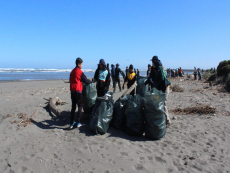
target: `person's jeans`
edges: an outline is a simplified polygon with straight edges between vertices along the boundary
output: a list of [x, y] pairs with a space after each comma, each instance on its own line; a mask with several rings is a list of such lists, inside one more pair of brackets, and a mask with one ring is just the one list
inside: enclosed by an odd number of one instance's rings
[[71, 93], [72, 106], [71, 113], [71, 117], [70, 124], [73, 124], [74, 120], [75, 111], [76, 109], [76, 105], [78, 105], [78, 110], [77, 119], [77, 123], [80, 123], [80, 120], [82, 116], [82, 94], [80, 93], [75, 92], [77, 93]]

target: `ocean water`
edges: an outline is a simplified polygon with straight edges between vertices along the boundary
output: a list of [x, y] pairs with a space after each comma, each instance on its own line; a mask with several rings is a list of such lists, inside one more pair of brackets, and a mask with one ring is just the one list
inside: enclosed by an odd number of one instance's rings
[[[50, 80], [65, 79], [69, 79], [69, 76], [72, 69], [35, 69], [31, 68], [27, 69], [23, 69], [5, 68], [0, 68], [0, 81], [19, 81], [38, 80]], [[83, 69], [84, 74], [88, 77], [86, 78], [93, 78], [95, 71], [96, 70], [90, 69]], [[147, 69], [145, 70], [140, 70], [140, 76], [146, 76], [146, 73]], [[185, 74], [190, 73], [190, 74], [194, 71], [192, 70], [184, 70]]]

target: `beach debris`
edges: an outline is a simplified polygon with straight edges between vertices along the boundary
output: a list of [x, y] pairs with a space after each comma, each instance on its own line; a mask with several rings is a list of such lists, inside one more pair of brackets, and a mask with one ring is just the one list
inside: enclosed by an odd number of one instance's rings
[[182, 87], [178, 85], [175, 85], [170, 87], [171, 88], [173, 92], [183, 92], [184, 91], [184, 87], [183, 89]]
[[208, 134], [207, 130], [206, 132], [205, 130], [205, 134]]
[[66, 81], [63, 79], [61, 79], [65, 82], [63, 83], [70, 83], [70, 81]]
[[204, 106], [192, 107], [188, 108], [190, 107], [182, 109], [181, 108], [177, 108], [171, 111], [172, 112], [175, 114], [187, 114], [185, 115], [190, 114], [212, 114], [216, 112], [216, 108], [211, 107], [211, 106], [206, 105]]
[[2, 118], [5, 119], [10, 117], [13, 117], [13, 115], [9, 114], [8, 114]]
[[54, 114], [55, 116], [62, 117], [69, 117], [69, 113], [68, 113], [57, 107], [57, 105], [61, 105], [68, 104], [60, 99], [61, 98], [55, 97], [53, 97], [48, 99], [44, 98], [44, 99], [48, 101], [47, 104], [48, 102], [50, 112]]
[[177, 117], [173, 116], [172, 120], [173, 118], [173, 120], [177, 120]]

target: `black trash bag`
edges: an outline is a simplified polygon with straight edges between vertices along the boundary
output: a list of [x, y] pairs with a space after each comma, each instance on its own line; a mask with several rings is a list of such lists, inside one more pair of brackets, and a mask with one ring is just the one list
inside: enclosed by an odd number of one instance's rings
[[158, 90], [155, 88], [153, 88], [150, 92], [146, 92], [144, 100], [144, 104], [145, 124], [145, 136], [151, 139], [158, 140], [164, 137], [166, 133], [166, 123], [164, 111], [164, 105], [166, 97], [166, 93], [162, 93], [164, 92]]
[[148, 91], [149, 85], [144, 86], [142, 89], [140, 89], [141, 87], [147, 79], [147, 77], [139, 76], [137, 78], [137, 83], [136, 94], [138, 94], [142, 97], [144, 97], [145, 93]]
[[83, 108], [85, 113], [91, 113], [93, 111], [93, 107], [94, 107], [97, 96], [97, 92], [96, 88], [95, 83], [87, 84], [83, 83], [82, 99]]
[[135, 136], [142, 136], [144, 131], [144, 123], [143, 106], [143, 98], [139, 95], [135, 95], [135, 96], [128, 99], [125, 110], [126, 119], [126, 123], [125, 132], [130, 135]]
[[90, 130], [96, 134], [103, 134], [107, 133], [108, 127], [109, 129], [110, 121], [111, 123], [113, 116], [112, 118], [113, 112], [113, 104], [114, 102], [112, 94], [114, 93], [108, 93], [112, 96], [107, 99], [104, 99], [100, 97], [97, 97], [94, 108], [93, 109], [93, 116], [90, 122]]
[[122, 98], [119, 98], [114, 105], [113, 115], [112, 126], [117, 129], [122, 130], [122, 131], [125, 130], [125, 119], [126, 121], [125, 113], [125, 109], [127, 102], [129, 98], [133, 98], [132, 97], [131, 95], [127, 95]]

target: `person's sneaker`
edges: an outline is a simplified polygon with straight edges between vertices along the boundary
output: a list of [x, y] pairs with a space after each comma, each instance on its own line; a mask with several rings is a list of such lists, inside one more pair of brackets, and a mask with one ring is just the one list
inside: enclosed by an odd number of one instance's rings
[[80, 124], [79, 122], [77, 125], [78, 128], [82, 126], [81, 122]]
[[73, 129], [73, 128], [76, 123], [75, 121], [72, 125], [71, 124], [69, 128], [72, 129]]

